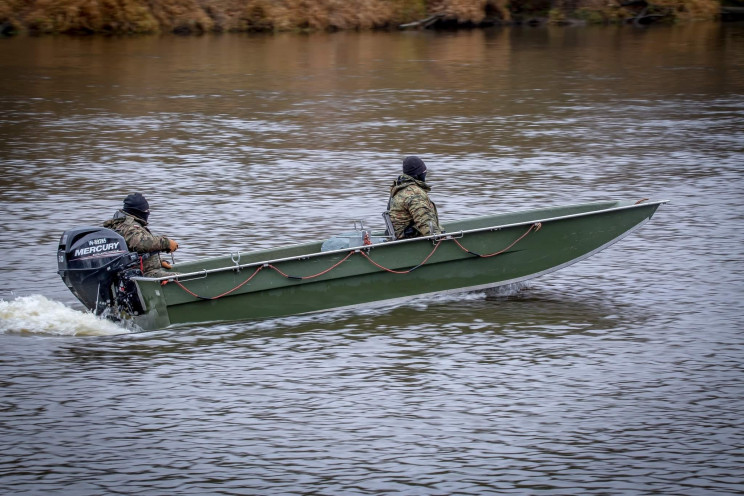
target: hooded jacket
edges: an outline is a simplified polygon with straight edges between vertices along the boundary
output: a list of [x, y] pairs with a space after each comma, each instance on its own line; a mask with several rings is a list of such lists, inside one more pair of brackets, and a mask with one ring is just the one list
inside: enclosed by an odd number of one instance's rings
[[396, 239], [425, 236], [442, 232], [438, 217], [436, 206], [428, 197], [428, 193], [431, 189], [424, 181], [420, 181], [410, 176], [403, 174], [396, 179], [391, 187], [391, 196], [389, 209], [391, 222], [395, 231]]
[[170, 240], [165, 236], [154, 236], [147, 227], [147, 222], [118, 209], [113, 218], [104, 222], [102, 226], [118, 232], [125, 240], [130, 251], [136, 252], [141, 255], [150, 254], [142, 259], [143, 269], [143, 275], [147, 277], [160, 277], [173, 274], [162, 269], [160, 257], [158, 252], [170, 250]]

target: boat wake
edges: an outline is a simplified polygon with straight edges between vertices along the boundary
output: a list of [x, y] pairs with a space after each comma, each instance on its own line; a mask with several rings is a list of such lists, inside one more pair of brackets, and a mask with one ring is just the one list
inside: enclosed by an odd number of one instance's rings
[[0, 334], [33, 334], [63, 336], [103, 336], [129, 333], [131, 331], [110, 321], [101, 319], [90, 313], [74, 310], [57, 301], [50, 300], [40, 295], [32, 295], [22, 297], [9, 301], [0, 300]]
[[498, 286], [484, 290], [485, 295], [487, 300], [496, 300], [507, 299], [518, 296], [530, 287], [527, 281]]

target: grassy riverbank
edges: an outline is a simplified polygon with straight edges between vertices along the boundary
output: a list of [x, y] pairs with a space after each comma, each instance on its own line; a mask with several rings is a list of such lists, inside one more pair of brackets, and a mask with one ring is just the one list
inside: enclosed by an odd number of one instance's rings
[[22, 33], [37, 34], [65, 33], [70, 34], [112, 34], [167, 33], [195, 34], [211, 32], [262, 32], [304, 30], [395, 29], [408, 23], [411, 28], [432, 27], [448, 28], [521, 23], [554, 23], [587, 22], [591, 23], [681, 21], [715, 19], [720, 14], [721, 2], [716, 0], [653, 0], [652, 4], [643, 0], [108, 0], [0, 0], [0, 33], [7, 35]]

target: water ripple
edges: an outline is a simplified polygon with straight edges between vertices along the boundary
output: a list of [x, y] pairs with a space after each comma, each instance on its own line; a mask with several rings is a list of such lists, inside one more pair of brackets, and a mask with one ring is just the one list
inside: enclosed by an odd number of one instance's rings
[[[3, 40], [0, 89], [0, 208], [3, 214], [0, 317], [1, 359], [0, 490], [9, 494], [295, 494], [516, 495], [741, 494], [744, 343], [741, 334], [744, 245], [735, 224], [742, 218], [742, 153], [741, 28], [697, 26], [636, 30], [629, 27], [561, 30], [523, 29], [445, 33], [343, 33], [309, 36]], [[359, 218], [375, 229], [403, 155], [422, 154], [443, 221], [522, 208], [614, 198], [670, 199], [645, 228], [592, 258], [544, 278], [510, 288], [253, 322], [183, 325], [149, 332], [120, 328], [85, 313], [54, 271], [58, 235], [69, 226], [102, 223], [134, 187], [150, 198], [152, 230], [178, 239], [177, 261], [321, 239], [350, 228]]]

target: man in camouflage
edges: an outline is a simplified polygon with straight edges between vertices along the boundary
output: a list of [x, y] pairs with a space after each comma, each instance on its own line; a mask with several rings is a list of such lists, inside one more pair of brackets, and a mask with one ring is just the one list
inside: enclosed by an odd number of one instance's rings
[[162, 277], [175, 274], [162, 269], [170, 269], [171, 265], [167, 262], [160, 259], [159, 252], [174, 252], [178, 247], [178, 243], [164, 236], [154, 236], [147, 227], [149, 212], [149, 204], [143, 195], [139, 193], [134, 193], [127, 196], [124, 200], [122, 209], [117, 211], [112, 218], [104, 222], [102, 226], [118, 232], [125, 240], [129, 250], [140, 254], [143, 271], [143, 275], [147, 277]]
[[396, 179], [391, 187], [391, 196], [389, 206], [389, 214], [396, 239], [410, 238], [435, 234], [443, 232], [439, 223], [436, 205], [428, 198], [428, 192], [432, 189], [424, 182], [427, 170], [425, 163], [418, 156], [410, 156], [403, 159], [403, 174]]

